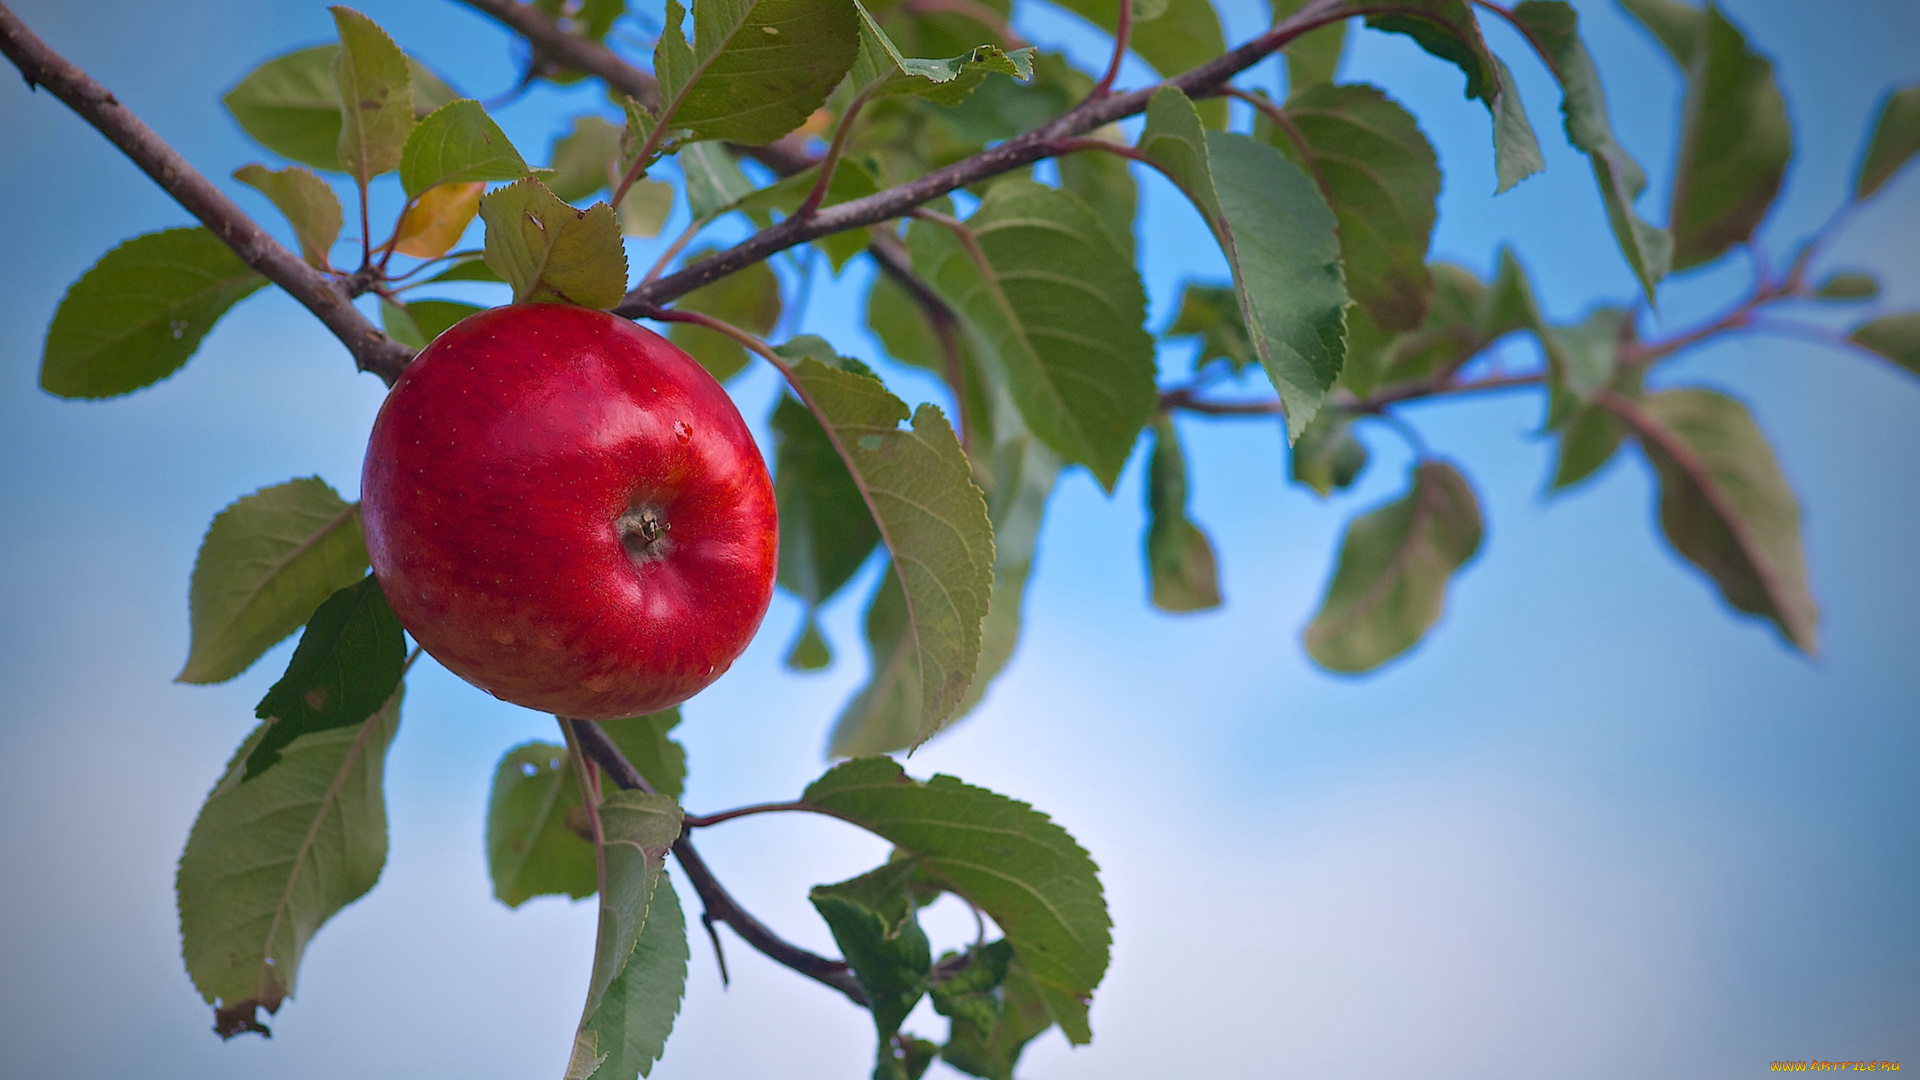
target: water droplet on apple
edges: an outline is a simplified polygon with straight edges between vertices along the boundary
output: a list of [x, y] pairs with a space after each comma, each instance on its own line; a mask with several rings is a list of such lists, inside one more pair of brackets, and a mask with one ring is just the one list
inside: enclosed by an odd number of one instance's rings
[[692, 434], [692, 426], [683, 420], [676, 420], [673, 425], [674, 432], [679, 441], [683, 444], [689, 442]]

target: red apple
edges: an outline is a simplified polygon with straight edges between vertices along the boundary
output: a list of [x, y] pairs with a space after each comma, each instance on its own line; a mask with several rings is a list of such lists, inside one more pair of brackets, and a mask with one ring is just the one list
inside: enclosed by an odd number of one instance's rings
[[773, 490], [764, 462], [728, 394], [701, 365], [663, 338], [608, 313], [555, 303], [502, 307], [475, 315], [444, 332], [412, 361], [387, 397], [373, 427], [362, 478], [362, 511], [371, 566], [400, 621], [425, 650], [453, 672], [509, 702], [570, 717], [606, 719], [653, 712], [680, 703], [717, 679], [748, 645], [768, 608], [776, 574], [777, 523]]

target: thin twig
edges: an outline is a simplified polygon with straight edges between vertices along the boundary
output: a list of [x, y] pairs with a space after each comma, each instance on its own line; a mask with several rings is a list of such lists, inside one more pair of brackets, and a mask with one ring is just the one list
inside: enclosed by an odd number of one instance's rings
[[310, 310], [346, 345], [361, 370], [372, 372], [391, 385], [414, 352], [387, 336], [352, 306], [350, 286], [314, 268], [271, 237], [240, 208], [99, 83], [43, 42], [4, 3], [0, 3], [0, 51], [18, 68], [30, 86], [43, 86], [100, 132], [227, 245], [249, 266], [288, 292]]
[[[843, 962], [823, 957], [785, 941], [739, 905], [716, 879], [684, 831], [671, 848], [705, 908], [704, 921], [727, 923], [743, 940], [769, 958], [838, 991], [863, 1007], [869, 1002], [850, 968]], [[619, 787], [654, 792], [652, 787], [596, 723], [570, 719], [565, 723], [578, 740], [584, 754], [598, 764]]]
[[964, 355], [961, 346], [956, 317], [942, 298], [912, 270], [910, 256], [897, 236], [878, 227], [870, 227], [869, 251], [882, 271], [899, 283], [922, 310], [940, 345], [945, 376], [953, 395], [962, 448], [971, 457], [975, 449], [974, 428], [977, 418], [972, 416], [965, 389]]

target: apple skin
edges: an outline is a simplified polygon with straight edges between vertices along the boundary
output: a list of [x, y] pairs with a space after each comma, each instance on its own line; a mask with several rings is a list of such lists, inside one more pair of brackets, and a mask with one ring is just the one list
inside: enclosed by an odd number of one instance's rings
[[664, 338], [606, 312], [558, 304], [527, 304], [482, 311], [442, 333], [407, 366], [374, 422], [362, 478], [362, 515], [372, 569], [402, 625], [443, 666], [506, 701], [568, 717], [604, 720], [659, 711], [686, 700], [718, 678], [747, 647], [768, 609], [776, 575], [778, 535], [774, 493], [765, 463], [731, 399], [704, 367]]

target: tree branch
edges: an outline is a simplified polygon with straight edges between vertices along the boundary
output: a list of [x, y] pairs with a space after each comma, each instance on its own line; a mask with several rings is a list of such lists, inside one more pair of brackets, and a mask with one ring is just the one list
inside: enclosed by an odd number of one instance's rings
[[[738, 904], [712, 874], [684, 831], [671, 848], [705, 908], [705, 918], [710, 922], [724, 922], [751, 946], [777, 962], [834, 989], [865, 1008], [869, 1001], [846, 963], [823, 957], [785, 941]], [[622, 788], [654, 792], [652, 787], [596, 723], [571, 719], [565, 721], [580, 744], [582, 751]]]
[[18, 68], [31, 87], [44, 87], [99, 131], [251, 267], [300, 301], [351, 351], [360, 370], [372, 372], [391, 386], [414, 351], [388, 337], [351, 305], [352, 285], [314, 268], [272, 238], [240, 208], [99, 83], [38, 38], [6, 4], [0, 2], [0, 51]]
[[[1159, 86], [1089, 99], [1045, 125], [899, 186], [823, 209], [805, 219], [789, 217], [741, 243], [630, 292], [615, 313], [631, 318], [644, 317], [669, 301], [788, 248], [841, 231], [894, 219], [936, 197], [1063, 152], [1061, 143], [1142, 111]], [[1299, 11], [1263, 34], [1210, 62], [1159, 85], [1176, 87], [1194, 98], [1214, 95], [1233, 77], [1311, 29], [1357, 15], [1397, 10], [1392, 4], [1375, 7], [1350, 6], [1343, 0], [1310, 0]]]
[[459, 0], [463, 4], [495, 20], [526, 39], [533, 51], [536, 62], [544, 61], [560, 70], [582, 71], [602, 79], [608, 86], [637, 101], [650, 110], [658, 109], [660, 101], [657, 80], [650, 74], [629, 63], [604, 44], [569, 32], [556, 21], [532, 6], [519, 0]]

